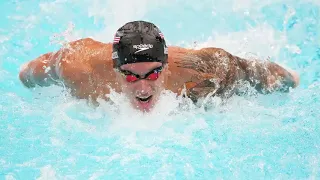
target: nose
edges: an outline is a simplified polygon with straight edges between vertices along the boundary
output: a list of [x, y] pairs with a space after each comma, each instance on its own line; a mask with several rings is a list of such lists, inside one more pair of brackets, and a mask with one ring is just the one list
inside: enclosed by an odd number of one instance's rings
[[140, 94], [141, 95], [147, 94], [151, 93], [152, 89], [151, 85], [149, 84], [147, 80], [142, 79], [141, 81], [140, 79], [138, 83], [137, 81], [138, 85], [137, 83], [138, 88], [136, 89], [136, 93]]

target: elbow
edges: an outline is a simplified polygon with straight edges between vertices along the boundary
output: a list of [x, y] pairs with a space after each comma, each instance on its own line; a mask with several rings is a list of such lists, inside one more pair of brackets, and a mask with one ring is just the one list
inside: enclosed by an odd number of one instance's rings
[[289, 74], [290, 74], [289, 77], [285, 78], [283, 82], [282, 86], [279, 87], [279, 90], [285, 92], [289, 92], [289, 91], [290, 88], [294, 88], [298, 87], [300, 83], [300, 79], [298, 73], [295, 72], [291, 70], [288, 70]]

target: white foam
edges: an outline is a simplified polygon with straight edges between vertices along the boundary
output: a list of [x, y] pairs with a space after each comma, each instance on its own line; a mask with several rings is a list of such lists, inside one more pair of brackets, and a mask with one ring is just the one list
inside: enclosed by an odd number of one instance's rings
[[51, 138], [50, 139], [51, 143], [53, 146], [57, 146], [62, 147], [66, 144], [61, 140], [53, 137]]
[[164, 123], [172, 120], [178, 112], [182, 110], [180, 105], [183, 103], [183, 99], [176, 96], [178, 95], [170, 91], [164, 91], [161, 95], [159, 100], [151, 112], [145, 113], [133, 108], [129, 102], [125, 95], [112, 92], [109, 96], [111, 100], [114, 104], [112, 109], [110, 105], [103, 102], [101, 102], [101, 107], [100, 111], [106, 110], [109, 115], [116, 117], [111, 119], [111, 123], [109, 127], [109, 132], [118, 132], [124, 129], [129, 129], [134, 132], [140, 130], [155, 131], [162, 127]]
[[100, 177], [105, 173], [101, 172], [97, 172], [93, 173], [90, 177], [89, 180], [93, 180], [100, 179]]
[[75, 31], [75, 27], [74, 23], [70, 22], [69, 23], [66, 29], [62, 32], [54, 34], [50, 39], [52, 44], [56, 44], [65, 45], [69, 42], [71, 42], [77, 40], [81, 38], [80, 32], [79, 31]]
[[3, 43], [9, 40], [10, 40], [9, 36], [7, 35], [0, 35], [0, 43]]
[[[88, 10], [89, 17], [93, 17], [96, 21], [103, 21], [106, 28], [103, 30], [91, 36], [95, 39], [106, 42], [111, 42], [113, 35], [120, 26], [129, 21], [138, 20], [144, 19], [145, 14], [150, 11], [163, 5], [167, 4], [168, 0], [155, 0], [151, 1], [147, 0], [143, 0], [131, 1], [132, 0], [113, 1], [95, 0], [90, 3]], [[118, 5], [120, 4], [127, 4], [124, 6]]]
[[233, 54], [243, 57], [247, 57], [249, 54], [252, 55], [254, 54], [257, 57], [263, 58], [272, 57], [277, 57], [282, 47], [283, 47], [287, 44], [287, 40], [285, 35], [283, 32], [279, 32], [273, 29], [270, 25], [266, 24], [262, 24], [258, 26], [250, 28], [246, 31], [229, 33], [223, 34], [219, 34], [215, 33], [207, 38], [207, 41], [202, 42], [198, 42], [198, 45], [196, 49], [200, 49], [206, 47], [217, 47], [222, 48]]
[[66, 0], [54, 0], [56, 1], [46, 2], [40, 2], [39, 5], [41, 11], [45, 13], [55, 13], [59, 12], [60, 9], [63, 8], [64, 3], [69, 2]]
[[56, 172], [51, 165], [47, 165], [47, 166], [42, 167], [40, 171], [40, 177], [37, 178], [37, 180], [46, 180], [50, 179], [51, 180], [55, 180], [57, 179], [56, 174]]
[[8, 174], [5, 176], [5, 180], [16, 180], [16, 177], [15, 179], [14, 174]]
[[[212, 35], [206, 38], [207, 40], [201, 42], [197, 42], [197, 48], [208, 47], [218, 47], [223, 48], [236, 55], [243, 57], [254, 54], [258, 57], [264, 59], [270, 57], [276, 60], [281, 49], [285, 47], [290, 51], [294, 53], [301, 53], [301, 50], [296, 45], [288, 44], [286, 37], [286, 32], [277, 31], [268, 24], [260, 24], [255, 27], [249, 28], [244, 31], [228, 33], [218, 32], [213, 31]], [[67, 42], [83, 37], [89, 36], [99, 41], [107, 42], [111, 42], [113, 37], [112, 35], [120, 26], [129, 21], [144, 19], [145, 15], [157, 8], [175, 6], [178, 2], [172, 2], [156, 0], [155, 1], [140, 0], [136, 1], [124, 0], [120, 2], [127, 5], [125, 6], [120, 6], [118, 1], [109, 1], [95, 0], [89, 3], [88, 4], [88, 16], [94, 18], [95, 22], [102, 21], [105, 26], [103, 30], [96, 32], [97, 31], [92, 32], [80, 30], [80, 31], [68, 28], [62, 35], [63, 39]], [[231, 12], [255, 12], [249, 16], [252, 20], [261, 16], [260, 8], [276, 3], [269, 1], [246, 0], [236, 1], [224, 1], [213, 3], [210, 1], [205, 1], [201, 3], [194, 3], [194, 1], [185, 1], [184, 6], [193, 8], [198, 11], [212, 7], [212, 9], [218, 13], [223, 9]], [[49, 11], [53, 13], [52, 9], [59, 8], [67, 1], [64, 0], [61, 0], [52, 2], [40, 4], [41, 9], [45, 12]], [[194, 42], [183, 41], [174, 44], [170, 43], [170, 39], [167, 39], [168, 44], [177, 45], [186, 45], [190, 47], [194, 47]], [[286, 24], [288, 19], [295, 13], [294, 9], [288, 6], [289, 9], [285, 18], [284, 25]], [[230, 3], [232, 8], [228, 9], [218, 7], [223, 7], [230, 6]], [[177, 26], [181, 27], [182, 23], [178, 23]], [[277, 0], [276, 2], [282, 2], [283, 1]]]

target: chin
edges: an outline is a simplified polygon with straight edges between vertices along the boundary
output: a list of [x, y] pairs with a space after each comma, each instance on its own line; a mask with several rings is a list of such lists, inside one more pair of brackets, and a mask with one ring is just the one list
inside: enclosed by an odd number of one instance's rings
[[154, 106], [155, 102], [155, 97], [152, 95], [151, 95], [147, 97], [136, 97], [133, 99], [133, 103], [134, 107], [135, 107], [140, 110], [144, 112], [148, 112], [151, 111]]

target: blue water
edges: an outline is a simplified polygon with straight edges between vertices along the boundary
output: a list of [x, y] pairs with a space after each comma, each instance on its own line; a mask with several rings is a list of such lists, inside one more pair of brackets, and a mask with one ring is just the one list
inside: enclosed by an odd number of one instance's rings
[[[320, 173], [320, 32], [320, 5], [318, 1], [287, 0], [283, 1], [251, 0], [203, 1], [147, 1], [143, 0], [122, 2], [97, 0], [91, 1], [85, 0], [80, 2], [73, 0], [41, 1], [37, 0], [27, 1], [0, 1], [0, 135], [0, 179], [320, 179]], [[268, 58], [300, 73], [301, 86], [287, 94], [276, 93], [269, 95], [234, 97], [225, 105], [221, 105], [218, 98], [210, 99], [210, 103], [199, 107], [168, 92], [164, 93], [155, 111], [147, 115], [140, 114], [124, 103], [122, 94], [111, 93], [112, 103], [103, 101], [101, 106], [95, 109], [88, 106], [86, 102], [74, 99], [61, 87], [38, 88], [31, 90], [24, 88], [18, 80], [19, 69], [22, 64], [35, 58], [43, 53], [59, 49], [63, 43], [85, 37], [92, 37], [97, 40], [105, 42], [111, 41], [115, 30], [125, 22], [138, 19], [149, 20], [160, 26], [168, 42], [172, 45], [198, 48], [210, 46], [221, 47], [234, 54], [247, 58], [253, 57], [264, 59]]]

